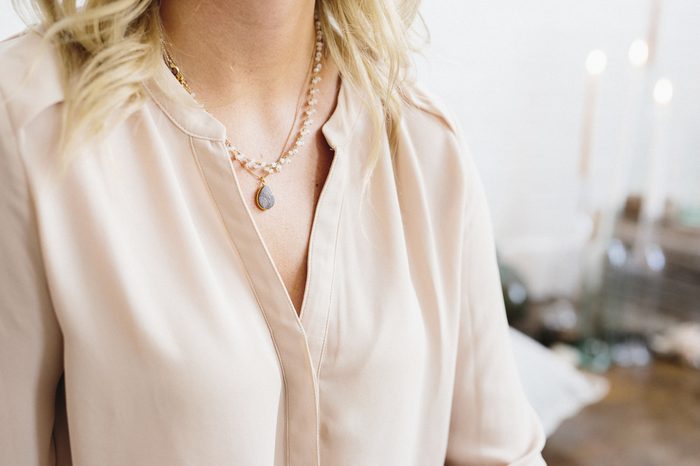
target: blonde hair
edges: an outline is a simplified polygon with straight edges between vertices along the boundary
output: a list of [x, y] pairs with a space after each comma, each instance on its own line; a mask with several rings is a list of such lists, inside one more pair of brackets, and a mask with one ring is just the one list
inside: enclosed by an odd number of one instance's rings
[[[111, 127], [122, 121], [139, 108], [145, 98], [142, 81], [154, 76], [162, 56], [161, 42], [162, 30], [159, 13], [160, 0], [13, 0], [14, 8], [28, 24], [38, 21], [45, 28], [44, 39], [57, 43], [63, 65], [65, 100], [62, 129], [58, 148], [66, 166], [78, 141], [98, 139]], [[337, 65], [343, 79], [362, 90], [371, 114], [374, 136], [369, 145], [372, 156], [363, 180], [362, 197], [381, 152], [381, 133], [386, 132], [392, 156], [396, 153], [403, 83], [412, 79], [410, 72], [411, 54], [414, 49], [411, 27], [418, 14], [418, 0], [316, 0], [328, 53]]]

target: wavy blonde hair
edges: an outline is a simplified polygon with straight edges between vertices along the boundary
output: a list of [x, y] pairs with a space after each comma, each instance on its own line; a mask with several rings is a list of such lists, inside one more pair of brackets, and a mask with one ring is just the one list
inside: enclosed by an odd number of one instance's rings
[[[27, 24], [38, 23], [45, 28], [44, 39], [57, 44], [63, 66], [65, 102], [59, 149], [66, 166], [79, 141], [97, 139], [140, 107], [146, 96], [141, 82], [155, 76], [162, 56], [161, 39], [163, 31], [159, 14], [160, 0], [13, 0], [14, 8]], [[371, 158], [364, 177], [362, 190], [363, 196], [381, 151], [381, 133], [386, 132], [392, 156], [396, 151], [403, 83], [411, 80], [411, 53], [415, 50], [412, 26], [418, 14], [419, 0], [316, 0], [328, 53], [337, 65], [342, 77], [363, 91], [371, 115], [374, 135], [370, 145]]]

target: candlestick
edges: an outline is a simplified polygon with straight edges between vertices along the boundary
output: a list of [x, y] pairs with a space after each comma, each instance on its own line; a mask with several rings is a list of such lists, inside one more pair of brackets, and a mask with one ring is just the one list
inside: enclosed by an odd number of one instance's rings
[[668, 78], [660, 78], [655, 85], [653, 95], [656, 104], [654, 110], [654, 124], [650, 148], [650, 155], [648, 167], [648, 186], [643, 210], [646, 218], [653, 222], [658, 220], [662, 216], [667, 193], [666, 178], [668, 167], [668, 135], [670, 128], [670, 105], [673, 95], [673, 84]]
[[599, 76], [604, 72], [607, 65], [607, 56], [602, 50], [593, 50], [588, 55], [586, 61], [586, 68], [587, 74], [586, 85], [584, 95], [584, 105], [581, 136], [581, 141], [579, 165], [579, 175], [584, 182], [588, 177], [590, 170], [591, 156], [595, 130], [594, 125], [596, 108], [599, 90]]

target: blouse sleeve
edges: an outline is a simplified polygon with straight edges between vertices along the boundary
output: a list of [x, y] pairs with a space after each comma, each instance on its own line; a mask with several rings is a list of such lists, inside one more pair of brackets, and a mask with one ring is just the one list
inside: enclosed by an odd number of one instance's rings
[[508, 327], [497, 264], [490, 216], [482, 185], [473, 162], [463, 149], [466, 196], [465, 217], [461, 248], [460, 309], [459, 340], [455, 383], [448, 445], [445, 465], [511, 465], [526, 466], [546, 464], [541, 455], [546, 437], [538, 417], [526, 398], [517, 373], [509, 337]]
[[43, 268], [37, 231], [37, 225], [26, 179], [24, 164], [20, 158], [16, 136], [4, 99], [0, 93], [0, 220], [0, 343], [0, 463], [21, 466], [40, 466], [56, 464], [53, 439], [54, 407], [57, 385], [62, 374], [62, 336], [51, 305]]

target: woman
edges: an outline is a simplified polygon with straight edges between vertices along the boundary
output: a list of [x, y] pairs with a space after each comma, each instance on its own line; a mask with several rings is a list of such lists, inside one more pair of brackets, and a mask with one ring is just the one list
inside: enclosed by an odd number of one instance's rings
[[0, 43], [3, 104], [0, 121], [2, 243], [0, 292], [1, 457], [7, 465], [391, 465], [542, 464], [543, 430], [522, 392], [511, 355], [487, 208], [477, 174], [452, 121], [435, 101], [407, 80], [408, 30], [417, 9], [411, 2], [332, 0], [134, 0], [74, 2], [38, 1], [44, 23]]

